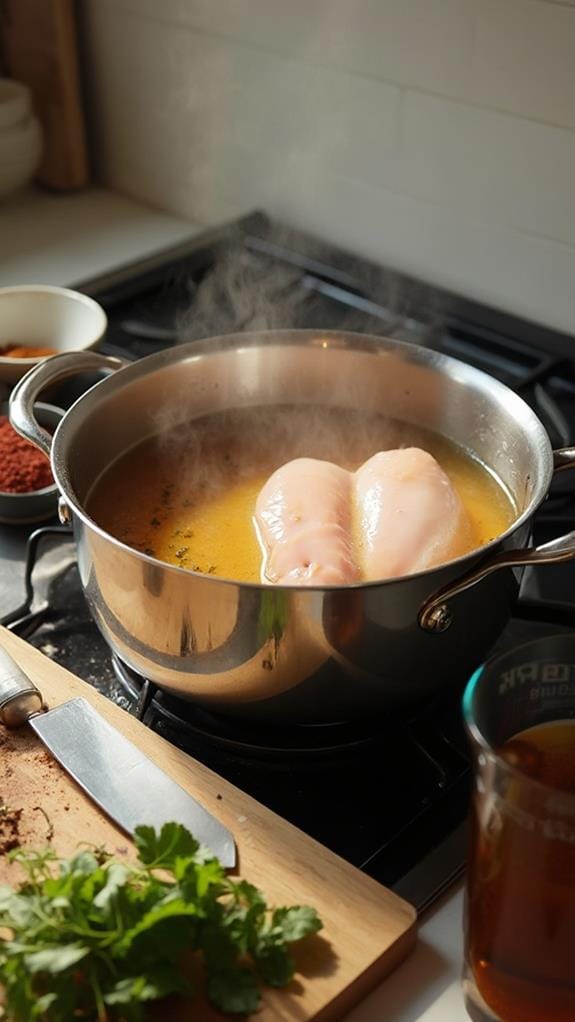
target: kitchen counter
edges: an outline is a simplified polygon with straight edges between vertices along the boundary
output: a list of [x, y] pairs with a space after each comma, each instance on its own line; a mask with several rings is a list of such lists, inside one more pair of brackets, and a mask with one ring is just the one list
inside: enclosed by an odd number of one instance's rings
[[71, 286], [190, 238], [202, 230], [199, 226], [100, 188], [95, 188], [63, 196], [32, 189], [0, 203], [0, 286], [27, 283], [41, 283], [65, 286]]
[[418, 941], [414, 952], [367, 998], [346, 1017], [346, 1022], [469, 1022], [463, 1000], [460, 979], [463, 946], [462, 929], [463, 893], [461, 884], [456, 884], [449, 893], [420, 919]]
[[[199, 233], [202, 227], [102, 189], [92, 189], [74, 195], [60, 196], [32, 190], [0, 204], [0, 286], [22, 283], [46, 283], [70, 286], [176, 244]], [[412, 955], [366, 999], [347, 1016], [347, 1022], [465, 1022], [466, 1016], [459, 980], [462, 954], [462, 894], [461, 885], [457, 886], [421, 919], [418, 943]]]

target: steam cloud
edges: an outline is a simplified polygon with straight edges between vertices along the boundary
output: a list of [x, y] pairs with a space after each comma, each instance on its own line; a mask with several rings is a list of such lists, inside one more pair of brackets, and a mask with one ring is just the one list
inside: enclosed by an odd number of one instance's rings
[[[365, 405], [364, 381], [355, 385], [350, 379], [342, 381], [347, 396], [338, 409], [312, 405], [225, 409], [214, 416], [198, 416], [195, 396], [182, 390], [181, 395], [159, 408], [154, 416], [162, 452], [178, 464], [178, 479], [193, 492], [218, 490], [231, 474], [237, 480], [254, 474], [254, 464], [269, 472], [294, 457], [313, 457], [337, 462], [352, 470], [378, 450], [423, 443], [417, 431], [381, 415], [371, 416], [355, 411]], [[336, 256], [336, 268], [353, 276], [359, 289], [377, 305], [377, 314], [370, 315], [369, 304], [356, 295], [360, 308], [338, 300], [325, 301], [325, 281], [246, 246], [241, 233], [220, 252], [214, 266], [196, 288], [189, 306], [177, 319], [179, 343], [236, 333], [304, 327], [347, 330], [403, 337], [416, 327], [410, 316], [413, 307], [421, 308], [422, 298], [414, 286], [406, 290], [394, 274], [371, 265]], [[333, 264], [320, 244], [297, 236], [291, 230], [274, 228], [273, 243]], [[440, 311], [427, 304], [428, 322], [420, 326], [418, 341], [430, 337], [440, 320]], [[338, 405], [337, 394], [331, 394], [330, 405]]]
[[443, 322], [443, 311], [438, 305], [437, 293], [414, 281], [409, 281], [386, 269], [339, 253], [327, 252], [324, 245], [289, 228], [275, 225], [269, 240], [279, 249], [283, 248], [329, 265], [348, 275], [357, 287], [340, 287], [255, 249], [247, 247], [239, 229], [236, 239], [222, 249], [213, 267], [195, 290], [192, 302], [178, 317], [177, 328], [180, 342], [244, 331], [302, 328], [335, 329], [398, 337], [426, 344]]

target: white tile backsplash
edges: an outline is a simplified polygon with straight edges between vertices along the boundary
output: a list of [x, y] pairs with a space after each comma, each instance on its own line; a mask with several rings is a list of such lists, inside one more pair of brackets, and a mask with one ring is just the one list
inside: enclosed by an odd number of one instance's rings
[[104, 180], [114, 188], [201, 222], [221, 221], [258, 207], [365, 254], [461, 292], [575, 333], [575, 73], [575, 11], [571, 4], [541, 0], [289, 0], [125, 0], [85, 0], [84, 31], [95, 146]]
[[[472, 46], [473, 8], [472, 0], [337, 0], [329, 7], [323, 36], [328, 40], [327, 54], [321, 39], [316, 59], [326, 59], [359, 74], [458, 97], [465, 94]], [[338, 16], [336, 20], [332, 13], [335, 8]]]
[[508, 197], [508, 175], [500, 171], [505, 164], [505, 154], [501, 153], [500, 115], [470, 107], [427, 94], [410, 90], [406, 95], [404, 107], [402, 161], [401, 177], [403, 190], [419, 199], [468, 210], [473, 213], [486, 213], [495, 221], [505, 217]]
[[[329, 66], [401, 84], [408, 84], [458, 97], [467, 93], [474, 17], [474, 0], [287, 0], [161, 0], [115, 0], [114, 7], [194, 31], [232, 39], [295, 57], [318, 66]], [[90, 0], [92, 6], [111, 0]]]
[[310, 189], [302, 185], [297, 196], [283, 194], [277, 201], [276, 213], [293, 224], [359, 253], [473, 298], [568, 332], [574, 330], [573, 297], [575, 274], [575, 248], [487, 221], [480, 215], [473, 215], [426, 202], [410, 196], [372, 188], [358, 182], [337, 177], [324, 170], [321, 180], [317, 180], [317, 167], [301, 166], [298, 181], [313, 183]]
[[[220, 203], [237, 212], [267, 201], [270, 195], [290, 185], [292, 158], [302, 152], [340, 174], [365, 174], [367, 182], [393, 188], [397, 182], [399, 87], [305, 64], [219, 38], [174, 30], [167, 24], [116, 12], [113, 17], [114, 33], [105, 45], [101, 37], [111, 13], [104, 3], [95, 9], [90, 24], [93, 51], [93, 72], [99, 83], [93, 106], [105, 176], [122, 189], [205, 221], [221, 215]], [[354, 143], [358, 130], [365, 142], [359, 149]]]
[[514, 129], [508, 146], [509, 163], [505, 168], [505, 173], [510, 176], [509, 187], [511, 214], [510, 221], [518, 227], [575, 245], [575, 132], [560, 129], [519, 119], [514, 124]]
[[[318, 161], [331, 168], [332, 172], [363, 180], [377, 187], [397, 188], [400, 155], [399, 142], [400, 88], [396, 86], [339, 72], [318, 69], [305, 83], [305, 106], [311, 121], [313, 137], [303, 149], [309, 155], [312, 151]], [[358, 147], [355, 142], [358, 136], [362, 138], [362, 145]]]
[[531, 0], [481, 0], [477, 8], [477, 20], [473, 61], [470, 70], [470, 99], [482, 106], [491, 107], [575, 129], [575, 9]]
[[531, 231], [575, 245], [575, 132], [529, 120], [461, 104], [416, 92], [409, 92], [406, 99], [403, 132], [403, 160], [401, 178], [404, 190], [419, 198], [479, 214], [492, 221]]

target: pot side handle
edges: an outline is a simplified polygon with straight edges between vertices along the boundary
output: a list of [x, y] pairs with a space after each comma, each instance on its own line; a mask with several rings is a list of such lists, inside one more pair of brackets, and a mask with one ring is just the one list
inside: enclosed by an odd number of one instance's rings
[[33, 368], [17, 383], [10, 397], [9, 414], [11, 424], [16, 431], [36, 446], [50, 458], [52, 437], [37, 421], [34, 414], [34, 405], [39, 395], [48, 385], [85, 371], [96, 370], [113, 372], [130, 363], [111, 356], [106, 356], [92, 351], [64, 353], [50, 357]]
[[[488, 557], [480, 564], [471, 569], [455, 581], [446, 585], [424, 601], [419, 611], [418, 622], [424, 631], [439, 633], [446, 631], [452, 623], [453, 615], [447, 601], [474, 585], [495, 571], [502, 569], [540, 564], [554, 564], [575, 558], [575, 530], [544, 544], [519, 550], [501, 551]], [[575, 446], [558, 450], [553, 452], [554, 473], [558, 473], [575, 467]]]

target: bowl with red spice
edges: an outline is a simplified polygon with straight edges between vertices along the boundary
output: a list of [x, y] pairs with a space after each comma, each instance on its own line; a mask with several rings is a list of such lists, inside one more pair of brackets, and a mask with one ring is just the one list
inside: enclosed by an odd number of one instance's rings
[[[11, 426], [8, 415], [8, 403], [1, 403], [0, 408], [0, 524], [23, 524], [43, 521], [55, 515], [57, 510], [58, 490], [54, 482], [48, 458], [33, 445], [18, 434]], [[53, 433], [64, 413], [62, 409], [42, 402], [35, 405], [35, 413], [40, 424]]]
[[89, 296], [74, 290], [51, 285], [30, 285], [26, 284], [0, 288], [0, 380], [13, 384], [42, 359], [65, 352], [86, 350], [95, 346], [103, 336], [107, 327], [107, 317], [101, 306]]

